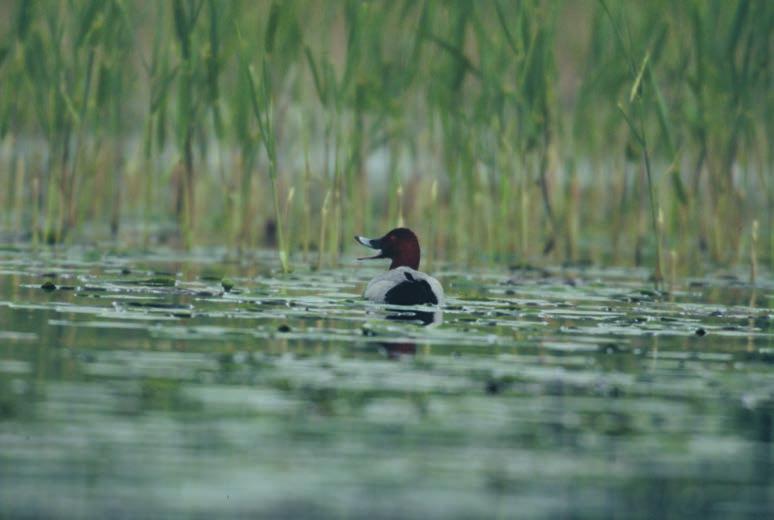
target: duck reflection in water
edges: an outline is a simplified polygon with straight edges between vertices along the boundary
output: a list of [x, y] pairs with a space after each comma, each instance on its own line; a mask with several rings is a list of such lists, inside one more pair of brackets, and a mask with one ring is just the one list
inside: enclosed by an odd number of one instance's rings
[[[400, 321], [411, 322], [423, 327], [442, 324], [443, 318], [441, 310], [430, 311], [420, 310], [402, 310], [387, 315], [386, 319], [394, 321]], [[403, 356], [412, 356], [416, 354], [416, 343], [408, 341], [403, 342], [384, 342], [380, 343], [380, 347], [388, 358], [393, 359], [397, 359]]]
[[403, 356], [412, 356], [416, 355], [417, 348], [416, 343], [410, 342], [403, 342], [395, 343], [381, 342], [379, 349], [388, 359], [398, 359]]
[[439, 325], [443, 323], [443, 314], [441, 310], [428, 311], [426, 310], [399, 310], [401, 311], [386, 315], [386, 319], [394, 321], [404, 321], [417, 323], [422, 326]]

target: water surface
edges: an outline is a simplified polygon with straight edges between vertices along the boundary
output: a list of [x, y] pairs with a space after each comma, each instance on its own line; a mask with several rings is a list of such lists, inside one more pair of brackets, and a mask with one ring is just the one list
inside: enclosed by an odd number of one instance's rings
[[[36, 252], [8, 247], [0, 252], [0, 517], [162, 517], [469, 518], [638, 516], [764, 517], [774, 514], [773, 452], [774, 408], [774, 280], [764, 277], [752, 288], [744, 273], [712, 272], [702, 278], [683, 280], [669, 291], [653, 292], [645, 271], [574, 268], [463, 271], [444, 266], [436, 270], [450, 298], [445, 310], [388, 308], [362, 302], [359, 293], [379, 268], [351, 264], [317, 273], [303, 268], [281, 277], [269, 252], [237, 263], [218, 253], [113, 254], [87, 249]], [[229, 293], [222, 288], [224, 276], [235, 285]]]

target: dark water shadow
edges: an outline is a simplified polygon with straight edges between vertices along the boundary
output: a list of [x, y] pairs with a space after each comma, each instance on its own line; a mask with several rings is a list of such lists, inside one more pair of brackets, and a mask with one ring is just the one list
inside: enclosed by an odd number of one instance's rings
[[[394, 309], [390, 309], [391, 313], [386, 316], [386, 320], [407, 322], [415, 324], [421, 327], [436, 326], [443, 323], [443, 313], [440, 309], [431, 311], [413, 309], [401, 310], [396, 313]], [[403, 356], [415, 356], [417, 349], [416, 343], [409, 341], [403, 342], [384, 342], [379, 345], [389, 359], [397, 359]]]
[[416, 355], [417, 349], [416, 343], [410, 342], [392, 343], [384, 342], [380, 344], [380, 347], [388, 359], [398, 359], [404, 356], [412, 356]]
[[414, 310], [408, 310], [386, 315], [386, 319], [396, 321], [414, 322], [422, 326], [439, 325], [443, 323], [443, 314], [441, 310], [432, 311]]

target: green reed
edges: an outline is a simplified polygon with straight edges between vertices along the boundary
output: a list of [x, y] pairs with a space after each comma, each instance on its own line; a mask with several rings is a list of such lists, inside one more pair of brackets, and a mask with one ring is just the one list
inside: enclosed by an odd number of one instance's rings
[[[254, 67], [245, 62], [243, 63], [244, 71], [247, 77], [250, 90], [251, 107], [255, 118], [259, 125], [260, 139], [264, 147], [268, 160], [268, 172], [270, 180], [278, 239], [278, 251], [283, 272], [290, 272], [290, 265], [285, 240], [285, 229], [283, 215], [280, 206], [277, 184], [277, 162], [276, 139], [274, 128], [274, 120], [271, 85], [272, 79], [270, 75], [267, 61], [264, 57], [263, 64], [263, 71], [259, 84]], [[260, 91], [257, 85], [260, 84]]]
[[350, 248], [353, 233], [377, 234], [401, 221], [418, 230], [434, 257], [463, 262], [495, 261], [516, 264], [564, 261], [651, 265], [660, 279], [668, 256], [668, 273], [698, 271], [705, 261], [729, 265], [749, 256], [752, 222], [759, 221], [757, 269], [774, 263], [772, 120], [770, 37], [774, 6], [763, 0], [618, 2], [411, 0], [388, 2], [286, 0], [273, 2], [194, 0], [135, 2], [88, 0], [21, 0], [0, 5], [0, 129], [3, 147], [4, 226], [52, 242], [114, 236], [146, 246], [178, 236], [189, 246], [225, 244], [241, 252], [272, 241], [274, 231], [285, 269], [296, 252], [324, 267]]

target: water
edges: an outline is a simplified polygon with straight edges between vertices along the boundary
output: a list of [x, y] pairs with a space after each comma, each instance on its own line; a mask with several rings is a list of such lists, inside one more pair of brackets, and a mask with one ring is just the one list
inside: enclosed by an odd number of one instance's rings
[[[220, 255], [116, 255], [90, 250], [38, 253], [8, 247], [0, 253], [0, 517], [335, 518], [687, 517], [758, 518], [774, 514], [772, 431], [774, 427], [774, 280], [764, 277], [753, 290], [743, 274], [714, 273], [702, 279], [686, 280], [667, 294], [652, 291], [645, 271], [574, 269], [463, 272], [437, 269], [450, 299], [442, 314], [427, 308], [409, 312], [364, 303], [359, 296], [366, 282], [379, 268], [348, 265], [341, 269], [277, 276], [273, 257], [263, 253], [245, 263], [228, 262]], [[225, 275], [235, 282], [233, 291], [224, 293], [220, 281]]]

